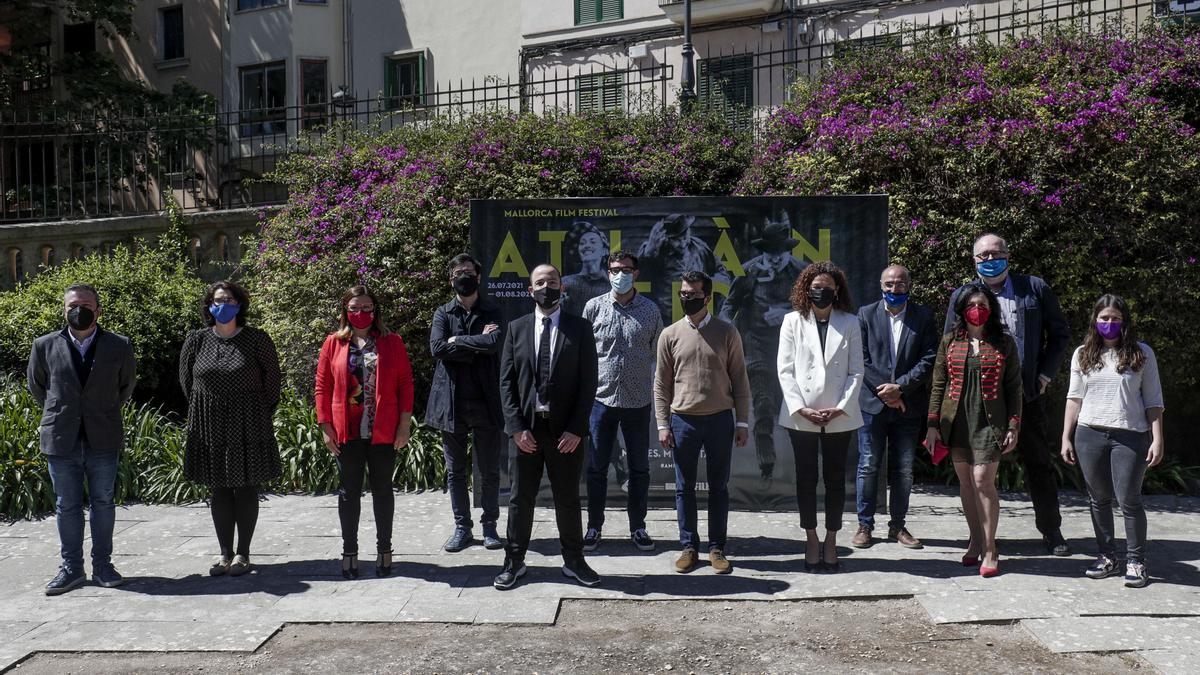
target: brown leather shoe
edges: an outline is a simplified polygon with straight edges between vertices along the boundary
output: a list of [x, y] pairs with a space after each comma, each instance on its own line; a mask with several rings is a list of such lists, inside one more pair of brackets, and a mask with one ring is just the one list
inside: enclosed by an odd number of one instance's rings
[[714, 548], [709, 550], [709, 561], [711, 566], [716, 574], [729, 574], [732, 570], [732, 563], [726, 558], [721, 549]]
[[898, 530], [889, 530], [889, 539], [894, 539], [903, 547], [911, 549], [919, 549], [923, 548], [922, 542], [911, 534], [905, 527]]
[[675, 563], [675, 570], [679, 573], [687, 573], [693, 570], [698, 561], [698, 555], [695, 549], [690, 547], [684, 549]]
[[862, 549], [870, 548], [872, 544], [872, 529], [866, 525], [860, 524], [858, 529], [851, 541], [851, 546]]

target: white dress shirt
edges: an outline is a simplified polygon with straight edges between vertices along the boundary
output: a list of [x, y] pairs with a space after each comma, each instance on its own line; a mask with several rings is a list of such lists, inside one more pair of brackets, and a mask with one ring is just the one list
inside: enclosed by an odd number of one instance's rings
[[93, 342], [99, 330], [93, 330], [88, 337], [80, 341], [75, 337], [74, 333], [69, 330], [68, 331], [72, 344], [81, 356], [85, 356], [88, 349]]
[[[540, 347], [543, 328], [543, 319], [548, 317], [550, 321], [550, 356], [552, 367], [561, 316], [561, 302], [547, 315], [539, 306], [535, 311], [534, 354], [534, 360], [535, 374], [540, 355]], [[535, 392], [536, 400], [535, 411], [540, 412], [549, 412], [549, 403], [543, 401]]]
[[904, 325], [903, 321], [906, 311], [906, 304], [904, 309], [895, 314], [885, 309], [890, 321], [891, 334], [890, 351], [892, 359], [892, 375], [894, 380], [895, 374], [895, 365]]

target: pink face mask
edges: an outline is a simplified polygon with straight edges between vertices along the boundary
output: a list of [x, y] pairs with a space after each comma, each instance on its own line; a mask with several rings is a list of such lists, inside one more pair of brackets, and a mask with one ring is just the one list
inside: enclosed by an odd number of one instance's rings
[[970, 306], [964, 312], [964, 318], [967, 323], [973, 326], [981, 326], [985, 324], [990, 317], [990, 310], [988, 307], [974, 306]]

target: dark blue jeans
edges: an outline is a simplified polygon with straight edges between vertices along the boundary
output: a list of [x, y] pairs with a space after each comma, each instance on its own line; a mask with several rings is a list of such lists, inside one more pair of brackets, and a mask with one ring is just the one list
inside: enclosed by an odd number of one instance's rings
[[733, 437], [735, 432], [735, 416], [731, 410], [709, 415], [672, 415], [671, 421], [675, 444], [673, 453], [676, 473], [676, 504], [681, 546], [699, 549], [696, 489], [698, 465], [703, 452], [707, 474], [707, 487], [709, 548], [726, 549], [729, 502], [728, 483], [730, 476]]
[[616, 444], [616, 436], [619, 428], [625, 443], [629, 468], [629, 484], [627, 508], [630, 532], [645, 528], [649, 483], [649, 465], [648, 452], [651, 412], [651, 405], [638, 408], [609, 407], [597, 401], [593, 406], [590, 418], [591, 443], [588, 458], [587, 481], [588, 507], [588, 528], [601, 530], [604, 525], [608, 483], [608, 470]]
[[120, 453], [92, 454], [85, 441], [79, 440], [70, 456], [47, 456], [49, 470], [56, 496], [56, 520], [59, 533], [63, 566], [73, 571], [83, 571], [84, 510], [84, 488], [86, 480], [90, 517], [92, 548], [91, 552], [93, 571], [99, 566], [111, 564], [115, 518], [114, 492]]
[[873, 529], [877, 505], [878, 469], [880, 458], [887, 452], [888, 485], [890, 489], [889, 531], [904, 528], [913, 480], [912, 470], [916, 446], [925, 427], [925, 418], [904, 418], [895, 409], [885, 408], [879, 415], [862, 412], [864, 425], [858, 429], [859, 457], [856, 484], [858, 522]]

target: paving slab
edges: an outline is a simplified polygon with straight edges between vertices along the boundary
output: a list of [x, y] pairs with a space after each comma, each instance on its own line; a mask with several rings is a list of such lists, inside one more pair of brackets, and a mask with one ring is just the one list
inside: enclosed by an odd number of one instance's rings
[[1200, 618], [1165, 618], [1120, 616], [1116, 617], [1080, 617], [1045, 619], [1034, 619], [1022, 622], [1023, 626], [1052, 651], [1057, 653], [1099, 651], [1128, 651], [1158, 649], [1200, 650]]
[[1095, 546], [1085, 498], [1068, 493], [1063, 496], [1064, 533], [1078, 554], [1061, 559], [1045, 555], [1027, 497], [1004, 494], [1000, 530], [1002, 575], [987, 580], [959, 563], [968, 534], [954, 490], [924, 489], [914, 492], [907, 524], [926, 546], [914, 551], [880, 539], [871, 549], [850, 549], [848, 532], [842, 532], [839, 574], [807, 574], [803, 568], [803, 533], [794, 512], [731, 513], [727, 552], [735, 567], [732, 575], [715, 575], [705, 563], [687, 576], [673, 572], [678, 548], [675, 514], [672, 508], [651, 508], [647, 528], [659, 544], [655, 552], [640, 552], [628, 541], [625, 511], [609, 509], [604, 541], [587, 559], [604, 581], [588, 589], [561, 575], [560, 547], [553, 509], [537, 508], [528, 560], [530, 572], [513, 591], [498, 592], [491, 585], [505, 554], [475, 546], [454, 555], [440, 549], [453, 528], [448, 496], [440, 491], [396, 495], [394, 574], [389, 578], [374, 577], [374, 523], [367, 503], [358, 535], [364, 546], [360, 580], [343, 580], [340, 575], [340, 543], [335, 496], [269, 495], [262, 501], [252, 560], [256, 570], [240, 578], [207, 576], [217, 547], [207, 506], [128, 505], [119, 509], [114, 561], [129, 582], [116, 590], [90, 584], [55, 599], [42, 593], [58, 562], [57, 532], [52, 518], [0, 524], [0, 636], [0, 670], [35, 650], [252, 650], [285, 622], [365, 621], [553, 624], [562, 599], [680, 600], [685, 599], [775, 601], [914, 596], [937, 624], [1020, 620], [1038, 639], [1060, 651], [1135, 649], [1152, 666], [1171, 673], [1195, 662], [1200, 618], [1200, 531], [1194, 525], [1200, 498], [1146, 500], [1155, 531], [1165, 535], [1146, 546], [1154, 583], [1142, 590], [1124, 589], [1119, 578], [1095, 581], [1082, 577]]
[[1148, 663], [1162, 675], [1194, 675], [1200, 662], [1200, 650], [1151, 650], [1138, 652], [1139, 657]]

